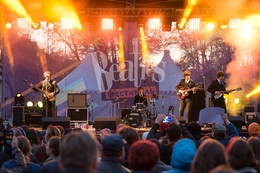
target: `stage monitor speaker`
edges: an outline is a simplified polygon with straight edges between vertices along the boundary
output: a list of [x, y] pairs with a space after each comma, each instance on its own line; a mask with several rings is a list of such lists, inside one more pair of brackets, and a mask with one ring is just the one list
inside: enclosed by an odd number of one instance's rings
[[86, 108], [68, 108], [67, 111], [67, 116], [70, 117], [70, 121], [80, 122], [81, 121], [88, 122], [88, 109]]
[[122, 123], [122, 120], [120, 118], [116, 117], [97, 117], [95, 120], [94, 125], [95, 129], [99, 129], [108, 128], [111, 130], [115, 131], [117, 126], [117, 125]]
[[19, 126], [23, 124], [25, 120], [24, 119], [24, 106], [13, 106], [12, 111], [13, 109], [13, 125], [15, 126]]
[[242, 121], [242, 116], [228, 116], [228, 120], [238, 129], [242, 129], [243, 122]]
[[70, 127], [70, 118], [68, 117], [42, 117], [42, 129], [45, 130], [46, 130], [49, 125], [55, 125], [53, 126], [60, 125], [65, 129], [71, 128]]
[[196, 121], [198, 121], [199, 115], [200, 110], [204, 109], [206, 107], [205, 92], [204, 90], [197, 90], [195, 95], [194, 93], [192, 99], [193, 101], [190, 112], [190, 116], [188, 118], [189, 122]]
[[86, 101], [86, 94], [84, 93], [68, 93], [67, 96], [67, 107], [85, 108], [87, 106]]
[[254, 122], [260, 124], [260, 121], [259, 116], [255, 116], [255, 117], [248, 121], [245, 125], [245, 126], [248, 130], [249, 125]]

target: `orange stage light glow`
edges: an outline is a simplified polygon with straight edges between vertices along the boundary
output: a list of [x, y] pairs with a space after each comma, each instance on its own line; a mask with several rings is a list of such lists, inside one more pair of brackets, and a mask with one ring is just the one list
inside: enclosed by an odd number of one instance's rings
[[123, 38], [121, 31], [119, 34], [119, 63], [120, 71], [124, 70], [125, 68], [125, 67], [124, 60], [125, 62], [124, 53]]
[[150, 59], [150, 55], [147, 42], [146, 41], [145, 34], [143, 29], [140, 29], [141, 46], [142, 52], [142, 57], [144, 62], [147, 63], [149, 60]]
[[247, 93], [246, 98], [248, 98], [254, 95], [259, 93], [260, 91], [260, 84], [259, 86], [248, 94]]

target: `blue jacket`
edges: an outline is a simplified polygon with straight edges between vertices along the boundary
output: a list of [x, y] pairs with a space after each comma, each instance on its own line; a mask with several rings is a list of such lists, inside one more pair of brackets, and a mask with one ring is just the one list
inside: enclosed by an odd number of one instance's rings
[[[40, 173], [40, 168], [41, 168], [38, 164], [32, 163], [31, 162], [27, 164], [27, 173]], [[13, 168], [16, 166], [14, 159], [12, 159], [3, 163], [2, 168], [12, 169]]]
[[218, 141], [220, 142], [226, 147], [231, 138], [233, 138], [235, 136], [239, 136], [239, 135], [238, 131], [237, 131], [235, 126], [231, 123], [227, 125], [227, 129], [228, 135], [225, 139], [219, 140]]

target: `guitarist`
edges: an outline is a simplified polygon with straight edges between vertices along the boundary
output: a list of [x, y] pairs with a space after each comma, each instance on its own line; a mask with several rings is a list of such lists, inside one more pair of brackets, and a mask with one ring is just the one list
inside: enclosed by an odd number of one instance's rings
[[[220, 92], [222, 91], [226, 91], [225, 83], [223, 81], [225, 73], [222, 71], [218, 71], [216, 75], [216, 77], [217, 79], [212, 81], [207, 90], [209, 92], [213, 95], [212, 96], [211, 100], [213, 101], [214, 105], [214, 107], [220, 107], [224, 109], [226, 114], [226, 106], [224, 98], [222, 93]], [[221, 96], [219, 98], [215, 99], [214, 96], [215, 95]], [[225, 92], [225, 94], [229, 94], [231, 92]]]
[[35, 86], [32, 84], [30, 84], [33, 90], [38, 91], [39, 91], [40, 88], [43, 92], [43, 100], [44, 106], [43, 115], [45, 115], [45, 117], [55, 117], [56, 115], [56, 110], [55, 97], [60, 91], [60, 90], [56, 82], [57, 81], [51, 80], [51, 72], [49, 71], [45, 71], [43, 74], [43, 76], [45, 79], [41, 81], [40, 82], [39, 84]]
[[[191, 73], [189, 70], [185, 70], [187, 71], [184, 71], [184, 79], [180, 79], [182, 80], [177, 84], [175, 88], [177, 92], [178, 93], [180, 94], [184, 92], [185, 93], [181, 99], [179, 109], [179, 116], [183, 117], [185, 107], [186, 109], [186, 122], [190, 122], [189, 121], [191, 115], [192, 97], [195, 92], [196, 94], [195, 82], [190, 79]], [[184, 91], [188, 89], [190, 89], [190, 91], [186, 93]]]

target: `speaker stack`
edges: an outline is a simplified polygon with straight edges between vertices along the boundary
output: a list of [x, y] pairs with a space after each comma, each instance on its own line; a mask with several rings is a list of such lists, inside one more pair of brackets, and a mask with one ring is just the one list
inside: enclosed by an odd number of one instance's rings
[[117, 117], [97, 117], [95, 120], [94, 125], [95, 129], [100, 129], [109, 128], [111, 130], [115, 131], [118, 124], [119, 124], [123, 123], [121, 119]]

